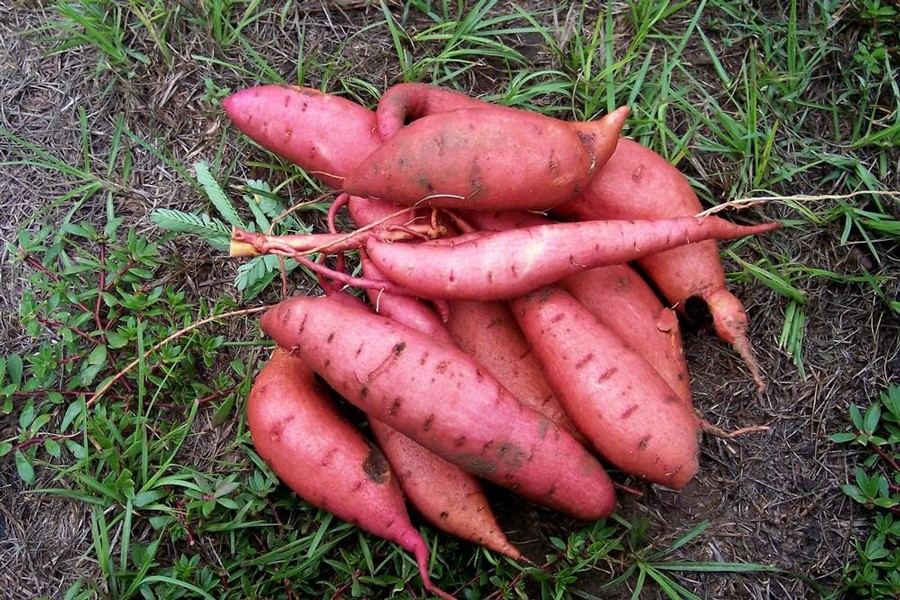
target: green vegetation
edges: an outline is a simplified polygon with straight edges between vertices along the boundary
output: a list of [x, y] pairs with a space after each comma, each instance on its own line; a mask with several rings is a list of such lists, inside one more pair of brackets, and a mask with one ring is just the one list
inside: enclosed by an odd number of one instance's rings
[[863, 411], [853, 403], [849, 410], [853, 431], [832, 434], [831, 441], [862, 447], [864, 458], [860, 466], [854, 468], [854, 480], [842, 487], [842, 492], [874, 514], [874, 523], [865, 536], [865, 542], [858, 538], [854, 545], [857, 561], [848, 565], [844, 574], [844, 588], [859, 598], [890, 598], [900, 595], [900, 517], [900, 443], [900, 386], [892, 386]]
[[[267, 344], [244, 314], [216, 319], [156, 348], [161, 341], [201, 321], [241, 309], [231, 293], [197, 299], [178, 286], [179, 262], [163, 250], [181, 234], [198, 235], [224, 256], [230, 224], [265, 231], [294, 201], [322, 193], [310, 176], [274, 157], [252, 164], [213, 147], [200, 163], [187, 163], [131, 133], [124, 116], [117, 119], [103, 162], [92, 159], [89, 117], [84, 107], [79, 111], [83, 155], [77, 164], [7, 130], [0, 133], [18, 155], [4, 165], [28, 164], [70, 182], [54, 203], [33, 213], [10, 252], [30, 281], [19, 310], [23, 328], [36, 344], [34, 353], [0, 355], [0, 414], [16, 416], [16, 432], [0, 441], [0, 457], [12, 457], [22, 480], [33, 487], [39, 472], [53, 473], [53, 486], [30, 491], [71, 497], [89, 506], [96, 579], [74, 583], [65, 598], [382, 597], [418, 593], [417, 570], [409, 555], [303, 503], [285, 490], [253, 450], [242, 415], [243, 402]], [[557, 15], [564, 22], [505, 3], [410, 0], [367, 11], [367, 24], [355, 30], [331, 52], [301, 44], [293, 71], [285, 73], [248, 32], [266, 24], [303, 36], [291, 23], [298, 3], [288, 1], [275, 8], [257, 0], [198, 2], [84, 0], [54, 4], [54, 21], [38, 32], [52, 53], [94, 50], [107, 93], [155, 68], [175, 69], [184, 60], [199, 64], [207, 103], [216, 103], [241, 81], [308, 83], [371, 105], [386, 81], [382, 74], [361, 73], [346, 54], [356, 39], [376, 33], [395, 53], [387, 81], [429, 81], [467, 90], [490, 81], [486, 99], [566, 118], [588, 119], [625, 103], [634, 108], [627, 133], [685, 169], [706, 204], [771, 195], [784, 222], [803, 234], [824, 230], [866, 254], [869, 267], [842, 270], [746, 239], [724, 248], [734, 281], [766, 285], [784, 299], [780, 343], [804, 378], [808, 289], [820, 281], [856, 286], [899, 313], [896, 274], [877, 273], [900, 236], [898, 197], [883, 185], [892, 167], [888, 153], [900, 144], [897, 8], [880, 0], [796, 2], [775, 19], [740, 1], [636, 2], [620, 10], [574, 9]], [[679, 576], [697, 572], [742, 574], [778, 571], [768, 565], [673, 559], [704, 533], [704, 524], [688, 523], [672, 542], [652, 538], [646, 518], [621, 514], [553, 538], [543, 568], [522, 566], [428, 530], [435, 583], [466, 598], [529, 598], [593, 598], [626, 587], [635, 599], [652, 586], [667, 598], [698, 598]], [[871, 535], [856, 546], [857, 561], [846, 567], [841, 588], [871, 598], [900, 593], [898, 430], [900, 388], [892, 388], [865, 411], [850, 407], [854, 430], [831, 438], [870, 452], [843, 491], [875, 514]], [[197, 192], [195, 210], [159, 209], [152, 214], [158, 235], [153, 241], [128, 228], [118, 203], [133, 183], [133, 151], [145, 150]], [[267, 256], [242, 263], [235, 281], [241, 300], [278, 297], [280, 262]], [[279, 231], [308, 231], [327, 207], [321, 202], [278, 221]], [[837, 66], [847, 28], [861, 33], [850, 62]], [[87, 201], [106, 207], [102, 224], [80, 217]], [[791, 198], [813, 180], [823, 198]], [[91, 404], [94, 394], [135, 361], [136, 365]], [[266, 172], [265, 180], [233, 177], [251, 167]], [[714, 157], [715, 170], [700, 170], [691, 157]], [[249, 154], [247, 142], [230, 131], [231, 141]], [[808, 135], [813, 120], [820, 135]]]

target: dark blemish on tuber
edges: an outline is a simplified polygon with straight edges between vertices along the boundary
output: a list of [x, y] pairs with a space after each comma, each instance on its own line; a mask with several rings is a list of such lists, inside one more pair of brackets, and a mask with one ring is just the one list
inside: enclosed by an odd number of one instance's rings
[[637, 167], [631, 174], [631, 179], [636, 182], [639, 182], [642, 177], [642, 175], [644, 168], [643, 164]]
[[371, 445], [369, 454], [363, 463], [363, 469], [368, 479], [378, 484], [382, 484], [388, 481], [390, 476], [390, 469], [387, 461], [377, 447]]
[[428, 358], [429, 354], [428, 352], [424, 352], [420, 358], [419, 360], [419, 364], [420, 366], [424, 366]]
[[443, 511], [439, 514], [439, 518], [442, 520], [445, 520], [449, 518], [449, 514], [447, 511]]
[[297, 330], [297, 333], [301, 334], [304, 332], [306, 323], [309, 316], [309, 314], [304, 314], [303, 318], [300, 323]]
[[360, 356], [361, 353], [364, 347], [364, 346], [362, 343], [357, 349], [355, 353], [356, 358], [357, 357]]
[[676, 404], [680, 402], [678, 398], [673, 395], [668, 395], [663, 398], [664, 402], [668, 404], [672, 404], [674, 403]]
[[320, 466], [325, 467], [329, 466], [331, 463], [335, 454], [338, 452], [338, 448], [332, 448], [324, 455], [320, 462]]
[[482, 190], [483, 184], [483, 174], [479, 163], [477, 159], [473, 159], [471, 162], [471, 166], [469, 178], [469, 183], [471, 191], [468, 197], [474, 197]]
[[627, 419], [633, 415], [634, 413], [639, 407], [636, 403], [630, 407], [624, 412], [622, 413], [621, 418], [623, 419]]
[[399, 355], [404, 351], [406, 347], [406, 343], [404, 342], [398, 342], [393, 348], [393, 352], [395, 355]]
[[554, 324], [558, 323], [565, 318], [565, 317], [564, 313], [560, 312], [553, 316], [550, 320], [550, 322]]
[[651, 435], [647, 435], [642, 438], [641, 439], [638, 445], [638, 450], [643, 451], [648, 447], [649, 443], [650, 440], [652, 436]]
[[398, 396], [392, 402], [387, 412], [389, 416], [396, 416], [400, 411], [403, 402], [403, 398]]
[[429, 431], [433, 424], [435, 415], [432, 413], [426, 418], [423, 424], [423, 431]]
[[617, 371], [617, 367], [611, 367], [599, 375], [597, 379], [597, 383], [602, 383], [606, 381], [612, 377]]
[[332, 343], [335, 337], [335, 333], [333, 331], [328, 337], [326, 341], [326, 343]]
[[435, 366], [435, 370], [438, 374], [442, 374], [446, 372], [446, 371], [450, 365], [451, 364], [447, 361], [441, 361]]
[[458, 437], [455, 441], [455, 445], [456, 447], [460, 447], [464, 445], [467, 439], [465, 435]]
[[575, 364], [575, 369], [578, 370], [582, 368], [591, 362], [595, 358], [594, 354], [591, 352], [584, 357]]
[[367, 396], [369, 390], [367, 385], [364, 384], [360, 387], [359, 392], [359, 398], [360, 400], [364, 400]]

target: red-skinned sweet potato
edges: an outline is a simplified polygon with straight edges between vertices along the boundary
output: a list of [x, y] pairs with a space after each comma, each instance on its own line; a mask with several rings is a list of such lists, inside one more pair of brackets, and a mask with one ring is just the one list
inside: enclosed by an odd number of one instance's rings
[[346, 175], [343, 190], [349, 194], [385, 200], [409, 206], [417, 205], [478, 210], [494, 210], [507, 208], [548, 209], [574, 197], [584, 189], [592, 177], [595, 161], [575, 130], [563, 122], [534, 113], [489, 108], [457, 110], [423, 117], [402, 128]]
[[780, 223], [740, 226], [716, 217], [684, 218], [653, 221], [596, 221], [572, 223], [557, 223], [501, 232], [476, 232], [448, 239], [413, 244], [380, 242], [374, 239], [368, 239], [366, 249], [371, 260], [386, 277], [423, 298], [485, 300], [508, 299], [534, 290], [585, 269], [622, 263], [682, 245], [708, 239], [728, 239], [765, 232], [780, 227]]
[[229, 117], [242, 132], [270, 151], [302, 167], [330, 187], [341, 188], [345, 174], [357, 166], [359, 162], [379, 146], [381, 142], [375, 128], [375, 116], [373, 112], [349, 100], [313, 89], [294, 86], [266, 85], [243, 90], [223, 99], [223, 107]]
[[256, 378], [247, 403], [247, 421], [255, 449], [281, 480], [306, 501], [360, 527], [373, 534], [396, 543], [415, 555], [426, 589], [444, 598], [454, 598], [434, 587], [428, 576], [428, 547], [409, 520], [400, 488], [381, 452], [363, 438], [356, 429], [342, 418], [323, 391], [319, 390], [312, 371], [303, 361], [282, 350], [277, 350]]
[[514, 397], [459, 349], [440, 343], [381, 316], [325, 298], [294, 298], [282, 302], [262, 316], [262, 327], [280, 346], [292, 349], [348, 401], [447, 460], [534, 501], [582, 519], [598, 519], [609, 515], [615, 507], [615, 497], [611, 482], [599, 463], [577, 442], [549, 420], [522, 406]]
[[698, 454], [699, 422], [690, 408], [681, 401], [648, 363], [626, 347], [618, 337], [598, 320], [580, 303], [558, 286], [549, 286], [511, 301], [511, 306], [521, 328], [544, 367], [545, 376], [571, 418], [603, 457], [629, 474], [676, 489], [683, 487], [698, 470]]
[[387, 425], [375, 419], [370, 419], [372, 434], [390, 464], [407, 499], [429, 523], [441, 530], [461, 539], [480, 545], [519, 561], [524, 560], [520, 551], [511, 544], [497, 522], [482, 488], [476, 477], [443, 459], [421, 445]]
[[[679, 323], [674, 311], [664, 307], [653, 291], [635, 270], [624, 264], [585, 270], [562, 279], [559, 284], [577, 299], [597, 318], [612, 331], [628, 346], [654, 367], [666, 382], [688, 406], [692, 406], [689, 376], [683, 351]], [[537, 214], [524, 211], [466, 213], [465, 217], [481, 230], [500, 231], [544, 224], [551, 221]]]
[[[470, 109], [494, 109], [508, 112], [512, 115], [531, 114], [520, 109], [492, 104], [448, 88], [420, 83], [403, 83], [394, 86], [385, 92], [380, 100], [376, 113], [378, 131], [382, 140], [387, 140], [401, 130], [403, 126], [423, 117], [455, 110]], [[592, 157], [594, 170], [605, 163], [614, 150], [625, 121], [630, 111], [627, 107], [621, 107], [601, 119], [583, 122], [564, 122], [574, 129]]]
[[[696, 215], [704, 209], [684, 175], [659, 154], [634, 141], [622, 138], [613, 154], [588, 187], [578, 198], [558, 208], [557, 214], [582, 219], [653, 219]], [[746, 363], [761, 392], [765, 386], [747, 336], [747, 314], [740, 301], [726, 289], [725, 275], [716, 243], [712, 240], [644, 257], [637, 262], [670, 304], [682, 311], [690, 298], [700, 298], [707, 304], [718, 336], [733, 346]]]

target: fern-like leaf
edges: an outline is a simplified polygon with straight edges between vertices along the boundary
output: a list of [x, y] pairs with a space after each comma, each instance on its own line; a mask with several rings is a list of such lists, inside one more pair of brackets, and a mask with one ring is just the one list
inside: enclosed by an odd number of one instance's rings
[[152, 212], [150, 216], [152, 221], [158, 226], [165, 230], [195, 234], [206, 240], [217, 250], [228, 251], [231, 232], [229, 227], [217, 219], [212, 218], [205, 214], [194, 214], [171, 209], [159, 209]]
[[244, 226], [235, 208], [209, 170], [208, 162], [202, 161], [195, 165], [195, 171], [198, 181], [203, 187], [209, 199], [225, 220], [230, 224], [239, 227], [244, 227]]

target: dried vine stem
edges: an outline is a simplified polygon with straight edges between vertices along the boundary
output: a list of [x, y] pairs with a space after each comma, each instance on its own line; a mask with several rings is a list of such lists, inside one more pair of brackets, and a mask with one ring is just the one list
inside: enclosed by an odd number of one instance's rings
[[846, 194], [805, 195], [805, 194], [785, 196], [771, 195], [752, 198], [740, 198], [712, 207], [697, 214], [696, 217], [702, 217], [712, 215], [730, 209], [741, 210], [753, 206], [775, 201], [791, 200], [801, 202], [807, 202], [829, 200], [843, 200], [865, 195], [872, 195], [893, 198], [900, 198], [900, 191], [857, 190]]

